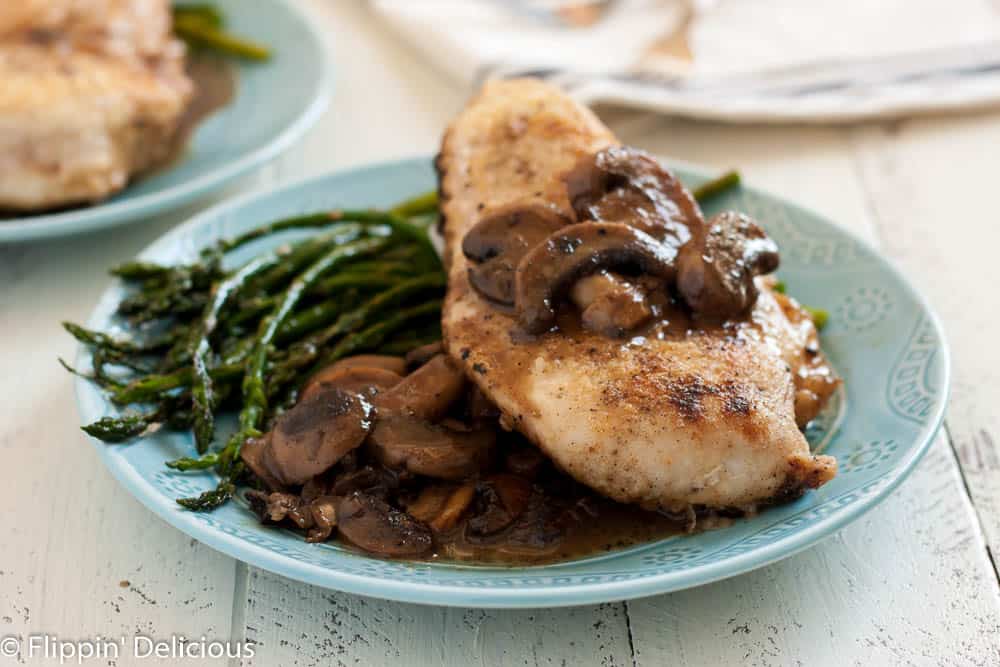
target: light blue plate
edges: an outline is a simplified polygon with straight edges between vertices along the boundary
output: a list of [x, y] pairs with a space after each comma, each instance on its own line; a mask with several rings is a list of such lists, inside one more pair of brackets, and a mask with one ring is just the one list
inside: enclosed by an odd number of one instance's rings
[[[840, 472], [831, 483], [791, 504], [773, 508], [724, 529], [651, 543], [606, 555], [547, 566], [513, 568], [385, 561], [360, 555], [332, 544], [312, 545], [291, 532], [261, 526], [247, 508], [235, 502], [209, 515], [181, 511], [173, 499], [196, 494], [215, 485], [212, 474], [177, 474], [164, 468], [163, 461], [194, 452], [190, 435], [159, 433], [132, 445], [112, 446], [94, 441], [101, 458], [131, 493], [166, 521], [209, 546], [251, 564], [311, 584], [369, 596], [440, 605], [498, 607], [541, 607], [603, 602], [678, 590], [736, 575], [796, 553], [855, 520], [887, 496], [911, 470], [928, 447], [942, 419], [948, 384], [948, 356], [938, 321], [924, 301], [891, 265], [863, 242], [815, 214], [752, 188], [715, 200], [709, 209], [736, 208], [762, 220], [783, 251], [780, 275], [803, 302], [830, 310], [831, 320], [823, 335], [824, 347], [846, 380], [846, 390], [808, 435], [814, 445], [839, 458]], [[281, 217], [339, 207], [385, 206], [435, 186], [430, 160], [410, 160], [331, 175], [220, 205], [168, 233], [142, 253], [143, 259], [169, 263], [191, 260], [209, 243]], [[80, 380], [77, 387], [83, 424], [116, 411], [91, 384]], [[114, 329], [113, 312], [124, 291], [116, 284], [104, 294], [89, 324], [104, 331]], [[702, 173], [684, 167], [677, 170], [690, 184], [703, 180]], [[77, 361], [86, 369], [90, 359], [84, 350]], [[235, 261], [260, 251], [258, 244]]]
[[211, 0], [226, 16], [228, 29], [237, 34], [250, 36], [271, 48], [273, 56], [268, 62], [246, 64], [239, 66], [236, 95], [232, 102], [200, 123], [179, 161], [133, 184], [118, 195], [100, 204], [49, 214], [6, 219], [0, 218], [0, 243], [24, 241], [67, 235], [118, 225], [186, 204], [275, 157], [303, 135], [326, 109], [332, 88], [332, 69], [323, 41], [297, 3], [289, 0]]

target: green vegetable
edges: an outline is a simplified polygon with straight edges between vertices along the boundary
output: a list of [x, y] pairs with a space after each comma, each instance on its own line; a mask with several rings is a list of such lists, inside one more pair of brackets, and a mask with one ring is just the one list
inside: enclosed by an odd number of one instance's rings
[[[209, 357], [212, 351], [211, 337], [217, 326], [223, 310], [241, 291], [245, 289], [254, 277], [280, 264], [283, 259], [279, 251], [271, 251], [254, 259], [215, 287], [212, 300], [202, 316], [200, 324], [195, 330], [196, 334], [191, 356], [195, 382], [192, 390], [196, 445], [199, 453], [204, 453], [214, 438], [214, 412], [216, 401], [213, 391], [211, 374], [208, 367]], [[361, 228], [356, 226], [346, 226], [333, 235], [327, 234], [318, 240], [320, 246], [332, 243], [337, 246], [348, 243], [329, 252], [347, 256], [353, 254], [346, 249], [353, 247], [349, 244], [361, 234]], [[367, 247], [369, 252], [385, 246], [384, 238], [365, 242], [357, 242], [354, 247]]]
[[115, 276], [130, 280], [142, 280], [147, 279], [162, 278], [179, 269], [172, 267], [168, 267], [147, 262], [136, 262], [127, 262], [111, 269], [110, 273]]
[[269, 49], [250, 40], [224, 32], [221, 28], [221, 15], [206, 8], [201, 11], [185, 10], [183, 7], [174, 11], [173, 18], [173, 29], [175, 34], [193, 46], [209, 49], [223, 54], [253, 61], [267, 61], [271, 56]]
[[400, 218], [407, 218], [435, 213], [438, 211], [438, 194], [436, 190], [432, 190], [403, 202], [391, 209], [390, 213]]
[[[818, 331], [823, 329], [827, 324], [830, 317], [829, 312], [823, 309], [812, 308], [802, 304], [802, 308], [807, 311], [814, 323]], [[784, 281], [777, 281], [772, 287], [772, 291], [782, 294], [786, 294], [787, 287]]]
[[809, 314], [818, 330], [822, 330], [827, 324], [829, 320], [829, 312], [823, 309], [818, 309], [803, 305], [803, 307]]
[[[94, 383], [98, 386], [108, 391], [114, 391], [122, 388], [122, 383], [101, 373], [95, 372], [91, 375], [81, 372], [70, 365], [66, 361], [61, 358], [57, 358], [61, 366], [70, 373], [76, 376]], [[100, 362], [99, 357], [100, 349], [94, 351], [94, 363], [97, 367]]]
[[194, 498], [181, 498], [177, 500], [177, 503], [189, 510], [196, 511], [210, 511], [216, 509], [230, 500], [235, 492], [236, 487], [234, 483], [228, 479], [223, 479], [216, 488], [205, 492]]
[[206, 25], [216, 28], [221, 28], [224, 24], [224, 17], [220, 10], [214, 6], [206, 4], [178, 4], [173, 6], [173, 14], [175, 22], [178, 18], [183, 18], [191, 20], [196, 20]]
[[208, 469], [215, 467], [219, 462], [219, 455], [216, 453], [204, 454], [198, 458], [183, 457], [178, 459], [166, 462], [165, 465], [169, 468], [181, 471], [186, 471]]
[[[283, 358], [274, 363], [268, 374], [269, 395], [273, 395], [303, 374], [303, 370], [313, 364], [320, 352], [327, 344], [341, 336], [355, 331], [367, 321], [372, 321], [386, 311], [393, 308], [414, 295], [432, 288], [443, 288], [445, 281], [443, 274], [430, 274], [401, 283], [340, 317], [334, 325], [313, 335], [290, 348]], [[224, 453], [225, 459], [215, 454], [208, 454], [197, 459], [181, 458], [166, 465], [182, 470], [208, 468], [234, 458], [233, 454]], [[402, 311], [384, 321], [391, 323], [383, 330], [386, 335], [413, 317], [424, 314], [424, 309], [416, 312]], [[385, 338], [376, 331], [360, 332], [357, 339], [350, 346], [356, 347], [361, 343], [367, 344], [370, 348]], [[231, 438], [226, 448], [231, 451], [237, 446]], [[297, 390], [297, 386], [292, 388], [292, 395]], [[424, 304], [417, 308], [426, 309]], [[338, 352], [336, 358], [343, 356]]]
[[716, 178], [708, 181], [693, 189], [693, 195], [699, 203], [703, 202], [740, 185], [741, 181], [741, 177], [738, 171], [731, 170]]
[[252, 277], [277, 264], [281, 258], [277, 252], [269, 252], [253, 260], [216, 287], [213, 298], [202, 317], [200, 324], [195, 330], [195, 342], [191, 354], [194, 383], [192, 390], [195, 440], [198, 453], [204, 453], [214, 438], [214, 410], [216, 406], [212, 380], [208, 365], [212, 347], [210, 339], [218, 323], [223, 309], [246, 285]]
[[255, 342], [249, 356], [248, 365], [242, 382], [243, 404], [239, 417], [239, 428], [230, 438], [225, 448], [220, 455], [219, 463], [224, 473], [237, 460], [243, 443], [246, 439], [260, 435], [259, 429], [267, 407], [267, 397], [264, 374], [268, 357], [273, 351], [273, 344], [279, 330], [283, 326], [302, 297], [319, 279], [322, 275], [347, 259], [360, 253], [369, 253], [386, 243], [380, 239], [363, 239], [336, 247], [311, 265], [293, 281], [274, 312], [261, 321]]
[[62, 322], [64, 329], [80, 342], [89, 346], [102, 348], [125, 355], [132, 355], [142, 353], [152, 353], [167, 346], [170, 342], [170, 338], [165, 336], [143, 343], [138, 343], [128, 340], [116, 339], [103, 333], [90, 330], [70, 322]]
[[87, 434], [108, 443], [120, 443], [131, 439], [143, 433], [151, 423], [149, 415], [132, 414], [117, 418], [105, 417], [91, 424], [81, 427]]
[[127, 317], [132, 324], [144, 324], [166, 317], [193, 316], [201, 312], [208, 300], [208, 290], [214, 281], [218, 280], [224, 275], [216, 259], [196, 265], [181, 267], [162, 274], [156, 279], [144, 281], [140, 289], [120, 302], [117, 312]]
[[[110, 443], [123, 443], [161, 427], [194, 430], [197, 455], [166, 462], [170, 468], [181, 471], [214, 469], [221, 477], [217, 487], [195, 498], [178, 500], [186, 509], [210, 510], [229, 500], [246, 472], [239, 453], [246, 439], [258, 435], [278, 411], [291, 405], [309, 369], [352, 353], [390, 346], [400, 352], [439, 337], [438, 317], [446, 279], [426, 231], [436, 218], [436, 194], [430, 193], [404, 202], [389, 211], [345, 209], [275, 221], [221, 242], [203, 252], [198, 262], [171, 267], [148, 262], [128, 262], [111, 270], [132, 289], [117, 310], [126, 323], [125, 335], [113, 336], [65, 322], [66, 331], [92, 350], [93, 373], [85, 375], [66, 365], [67, 369], [99, 384], [115, 404], [148, 406], [116, 417], [106, 417], [83, 428], [90, 435]], [[252, 242], [291, 230], [318, 229], [320, 233], [290, 244], [283, 244], [232, 270], [222, 268], [229, 253]], [[234, 408], [239, 412], [239, 428], [219, 450], [212, 448], [217, 413]], [[181, 14], [198, 19], [202, 10], [185, 6]]]
[[253, 241], [273, 234], [280, 231], [295, 229], [306, 229], [324, 227], [340, 222], [342, 218], [333, 216], [329, 211], [321, 213], [305, 215], [288, 218], [255, 228], [231, 239], [220, 241], [217, 246], [220, 251], [227, 252]]
[[443, 303], [441, 300], [434, 300], [412, 308], [405, 309], [355, 334], [344, 339], [336, 346], [322, 359], [320, 366], [328, 365], [339, 359], [362, 351], [376, 348], [390, 335], [413, 320], [429, 315], [440, 315], [440, 310]]
[[[184, 367], [167, 374], [154, 374], [135, 379], [124, 386], [111, 393], [111, 399], [115, 404], [124, 405], [149, 402], [157, 400], [165, 394], [176, 389], [190, 386], [194, 378], [194, 373], [192, 367]], [[226, 364], [213, 367], [210, 372], [214, 381], [231, 380], [239, 377], [242, 372], [242, 358]]]

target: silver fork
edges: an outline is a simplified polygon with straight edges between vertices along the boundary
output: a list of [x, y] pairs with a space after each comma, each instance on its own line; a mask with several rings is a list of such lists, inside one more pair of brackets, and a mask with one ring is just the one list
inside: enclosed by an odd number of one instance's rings
[[598, 80], [658, 87], [669, 90], [707, 96], [728, 95], [763, 95], [792, 97], [851, 89], [866, 89], [895, 83], [926, 80], [945, 75], [974, 76], [1000, 71], [1000, 40], [973, 46], [954, 47], [851, 61], [824, 61], [774, 68], [745, 74], [693, 77], [642, 70], [618, 73], [586, 72], [549, 68], [524, 69], [514, 72], [504, 72], [502, 76], [535, 76], [552, 80], [567, 88], [574, 88]]

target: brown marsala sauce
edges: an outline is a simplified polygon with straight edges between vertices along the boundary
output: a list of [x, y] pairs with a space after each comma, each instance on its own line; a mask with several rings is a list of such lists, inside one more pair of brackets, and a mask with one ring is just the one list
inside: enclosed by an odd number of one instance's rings
[[[721, 517], [699, 518], [695, 531], [688, 529], [693, 525], [685, 520], [643, 510], [638, 507], [620, 504], [592, 493], [578, 498], [567, 510], [567, 518], [562, 522], [563, 536], [557, 547], [551, 550], [520, 549], [516, 543], [500, 539], [494, 544], [474, 543], [468, 540], [460, 528], [441, 537], [433, 554], [422, 560], [449, 562], [462, 562], [495, 565], [542, 565], [598, 556], [634, 546], [653, 542], [673, 536], [702, 531], [733, 520]], [[566, 505], [568, 498], [556, 498], [555, 503]]]
[[[452, 530], [435, 534], [433, 551], [414, 560], [437, 562], [461, 562], [471, 564], [518, 566], [541, 565], [603, 555], [614, 551], [679, 535], [718, 527], [732, 519], [714, 515], [699, 516], [695, 525], [694, 516], [670, 516], [619, 503], [601, 496], [581, 485], [547, 461], [532, 488], [538, 495], [528, 513], [535, 511], [543, 514], [558, 537], [547, 542], [541, 537], [547, 530], [530, 528], [519, 530], [515, 527], [506, 529], [493, 536], [477, 538], [469, 533], [469, 517], [462, 518]], [[358, 549], [344, 540], [336, 538], [338, 544], [352, 550]]]
[[[426, 478], [411, 479], [385, 497], [391, 506], [403, 511], [412, 511], [413, 504], [428, 487], [445, 488], [448, 494], [467, 484], [475, 484], [480, 498], [480, 485], [500, 475], [518, 476], [530, 480], [531, 498], [517, 519], [505, 528], [489, 535], [478, 535], [470, 527], [480, 513], [476, 500], [466, 509], [452, 528], [434, 534], [432, 551], [402, 559], [429, 562], [457, 562], [470, 564], [520, 566], [540, 565], [598, 556], [633, 546], [728, 525], [730, 518], [712, 513], [701, 513], [682, 516], [671, 516], [612, 501], [589, 489], [558, 469], [547, 457], [543, 457], [537, 472], [528, 477], [513, 475], [505, 462], [508, 455], [517, 450], [535, 450], [520, 434], [500, 431], [498, 426], [498, 448], [493, 464], [478, 476], [452, 482]], [[382, 558], [391, 558], [382, 554], [371, 554], [342, 538], [335, 529], [328, 543], [353, 551]], [[362, 452], [357, 466], [374, 464]], [[302, 534], [286, 520], [282, 526]], [[334, 479], [342, 475], [334, 470]]]
[[185, 70], [194, 84], [194, 94], [180, 121], [178, 128], [171, 143], [170, 152], [163, 162], [148, 172], [137, 177], [139, 179], [172, 167], [184, 156], [191, 136], [201, 122], [218, 110], [228, 105], [235, 97], [238, 80], [238, 70], [230, 60], [213, 54], [198, 52], [189, 54]]
[[[463, 562], [496, 565], [541, 565], [596, 556], [690, 532], [686, 522], [618, 503], [591, 494], [577, 501], [576, 506], [568, 509], [573, 513], [563, 524], [564, 536], [554, 550], [537, 550], [518, 548], [517, 544], [500, 540], [495, 544], [474, 543], [468, 540], [460, 528], [442, 536], [434, 553], [422, 560], [449, 562]], [[705, 527], [700, 522], [696, 530], [702, 531]]]

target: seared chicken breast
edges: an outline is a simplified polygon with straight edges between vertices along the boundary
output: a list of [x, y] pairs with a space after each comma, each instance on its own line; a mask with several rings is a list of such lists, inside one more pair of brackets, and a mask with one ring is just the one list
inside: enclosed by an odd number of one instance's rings
[[169, 0], [13, 0], [7, 3], [0, 15], [0, 39], [22, 39], [26, 37], [49, 41], [56, 40], [73, 48], [136, 61], [149, 57], [157, 58], [167, 50], [172, 49], [170, 4]]
[[26, 0], [0, 12], [0, 209], [35, 210], [100, 200], [124, 188], [130, 178], [161, 163], [172, 152], [172, 141], [194, 88], [184, 72], [184, 45], [171, 37], [169, 0], [63, 0], [47, 1]]
[[[803, 346], [815, 343], [815, 329], [796, 314], [795, 302], [777, 300], [760, 277], [755, 284], [760, 294], [747, 316], [718, 326], [703, 326], [672, 309], [634, 335], [617, 337], [579, 324], [579, 314], [558, 319], [558, 326], [536, 333], [526, 333], [516, 313], [484, 298], [484, 287], [470, 285], [469, 243], [462, 244], [469, 230], [496, 211], [509, 211], [511, 206], [540, 206], [572, 222], [575, 210], [567, 195], [567, 174], [582, 160], [619, 142], [593, 114], [548, 85], [532, 80], [490, 82], [457, 118], [447, 132], [437, 161], [449, 282], [442, 323], [446, 350], [500, 410], [505, 426], [520, 431], [577, 480], [618, 501], [671, 512], [688, 513], [701, 508], [751, 508], [791, 498], [832, 478], [837, 470], [833, 457], [813, 455], [796, 422], [796, 403], [803, 389], [800, 374], [815, 382], [822, 369], [817, 348], [806, 353]], [[838, 381], [827, 367], [821, 393], [831, 391]], [[611, 275], [598, 280], [617, 282], [619, 292], [633, 287]], [[572, 290], [572, 299], [596, 289], [590, 284]]]

